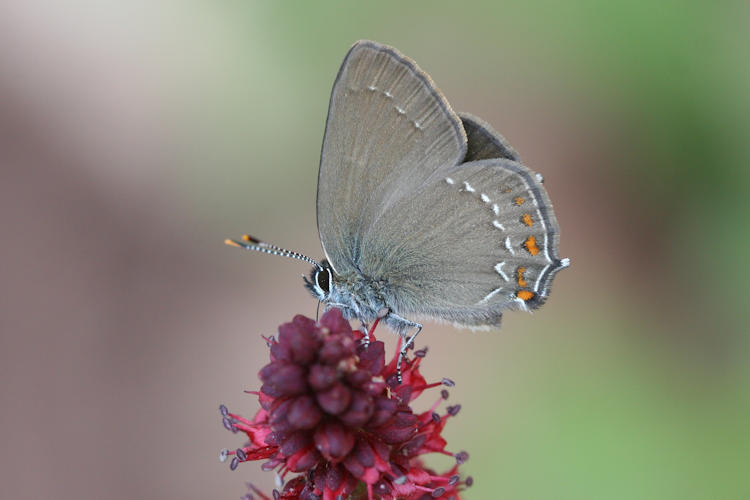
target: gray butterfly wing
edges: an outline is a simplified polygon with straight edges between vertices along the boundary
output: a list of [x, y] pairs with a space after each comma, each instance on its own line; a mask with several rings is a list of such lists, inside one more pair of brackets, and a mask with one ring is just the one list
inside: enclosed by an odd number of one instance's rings
[[412, 317], [424, 316], [442, 319], [469, 326], [497, 325], [506, 308], [535, 309], [544, 302], [555, 274], [569, 263], [558, 256], [559, 228], [547, 193], [535, 174], [519, 163], [504, 157], [461, 164], [446, 172], [442, 176], [391, 206], [368, 231], [362, 245], [362, 273], [386, 284], [389, 291], [389, 307], [401, 316]]
[[497, 158], [506, 158], [517, 162], [521, 162], [520, 156], [504, 137], [494, 130], [490, 124], [475, 116], [465, 112], [459, 114], [464, 128], [467, 135], [468, 144], [465, 162]]
[[407, 194], [441, 177], [440, 172], [452, 168], [464, 159], [466, 151], [466, 135], [460, 121], [431, 80], [415, 63], [392, 48], [371, 41], [360, 41], [351, 48], [342, 65], [333, 87], [322, 150], [318, 182], [317, 211], [319, 232], [324, 251], [335, 272], [340, 275], [357, 272], [362, 256], [364, 234], [374, 223], [376, 219]]

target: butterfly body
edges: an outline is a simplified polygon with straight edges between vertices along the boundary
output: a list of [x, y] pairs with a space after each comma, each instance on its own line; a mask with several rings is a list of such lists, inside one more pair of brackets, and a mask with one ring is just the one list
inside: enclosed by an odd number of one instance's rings
[[[357, 319], [366, 324], [370, 324], [379, 318], [383, 320], [384, 324], [397, 333], [403, 335], [418, 324], [398, 316], [397, 311], [408, 310], [409, 306], [400, 300], [400, 294], [396, 292], [385, 276], [374, 278], [356, 271], [341, 275], [332, 272], [329, 262], [323, 260], [321, 264], [322, 269], [315, 267], [311, 270], [310, 279], [305, 278], [305, 285], [315, 298], [326, 304], [326, 307], [336, 307], [341, 309], [344, 317], [348, 319]], [[326, 283], [319, 283], [329, 272], [331, 277]]]

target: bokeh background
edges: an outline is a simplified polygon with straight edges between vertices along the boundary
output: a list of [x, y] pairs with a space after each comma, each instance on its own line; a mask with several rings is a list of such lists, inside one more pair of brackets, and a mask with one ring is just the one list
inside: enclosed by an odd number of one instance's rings
[[314, 208], [318, 160], [330, 88], [344, 54], [356, 39], [369, 38], [396, 46], [430, 73], [455, 108], [480, 115], [508, 138], [529, 166], [543, 174], [562, 228], [561, 253], [574, 263], [557, 277], [549, 304], [533, 315], [508, 314], [500, 333], [468, 333], [429, 324], [418, 340], [431, 348], [425, 367], [430, 378], [449, 376], [457, 382], [450, 399], [464, 408], [446, 429], [451, 449], [472, 454], [463, 470], [476, 480], [466, 499], [735, 499], [750, 498], [750, 341], [746, 319], [750, 273], [749, 219], [750, 11], [747, 2], [576, 2], [66, 2], [8, 1], [0, 3], [0, 396], [0, 497], [21, 499], [238, 498], [247, 479], [269, 489], [273, 480], [252, 463], [232, 472], [217, 459], [219, 449], [240, 444], [220, 423], [218, 404], [252, 415], [257, 403], [241, 391], [258, 387], [256, 372], [268, 358], [261, 338], [297, 313], [314, 314], [316, 303], [300, 285], [305, 265], [225, 247], [222, 239], [246, 232], [320, 258]]

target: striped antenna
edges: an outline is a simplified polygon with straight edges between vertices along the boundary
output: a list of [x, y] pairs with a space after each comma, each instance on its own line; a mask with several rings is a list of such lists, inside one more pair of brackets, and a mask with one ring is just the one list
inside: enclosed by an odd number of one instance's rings
[[297, 259], [312, 264], [322, 271], [323, 267], [316, 261], [302, 254], [279, 247], [262, 241], [249, 235], [245, 234], [240, 241], [229, 239], [225, 240], [225, 244], [244, 249], [258, 251], [264, 253]]

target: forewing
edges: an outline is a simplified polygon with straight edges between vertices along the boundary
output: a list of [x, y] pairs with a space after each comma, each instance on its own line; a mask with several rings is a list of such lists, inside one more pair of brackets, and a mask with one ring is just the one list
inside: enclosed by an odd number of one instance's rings
[[548, 294], [553, 276], [569, 262], [558, 257], [559, 228], [548, 196], [536, 174], [517, 162], [502, 158], [472, 162], [460, 165], [391, 207], [368, 232], [362, 247], [362, 272], [390, 289], [391, 309], [403, 316], [429, 316], [471, 326], [492, 325], [499, 322], [502, 311], [510, 307], [533, 309], [540, 306]]
[[463, 160], [466, 150], [466, 136], [460, 121], [431, 80], [415, 63], [392, 48], [371, 41], [361, 41], [354, 45], [345, 58], [333, 87], [322, 150], [318, 184], [317, 211], [319, 234], [328, 260], [338, 274], [358, 269], [363, 238], [376, 219], [403, 197], [434, 181]]

